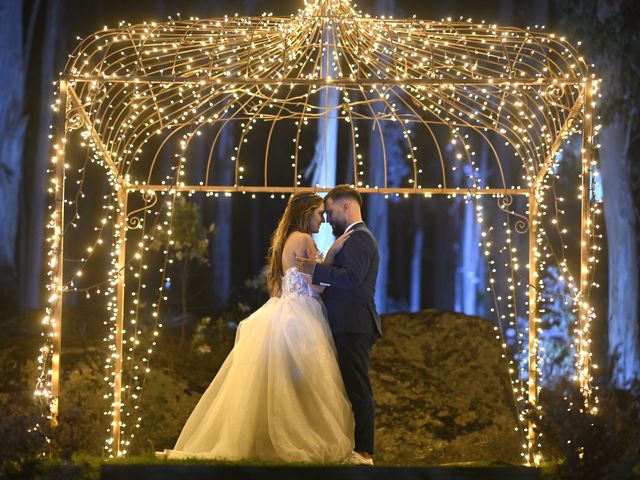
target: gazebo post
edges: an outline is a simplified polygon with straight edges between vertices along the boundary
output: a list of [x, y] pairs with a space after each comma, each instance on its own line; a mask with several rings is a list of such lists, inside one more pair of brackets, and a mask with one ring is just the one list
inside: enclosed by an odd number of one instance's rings
[[534, 464], [534, 458], [537, 435], [535, 429], [535, 411], [537, 408], [537, 350], [538, 346], [537, 339], [537, 283], [538, 279], [536, 251], [538, 224], [536, 219], [538, 210], [538, 200], [536, 196], [537, 190], [537, 185], [534, 181], [528, 200], [529, 240], [529, 297], [528, 301], [529, 305], [528, 322], [529, 326], [528, 343], [529, 354], [528, 363], [528, 402], [531, 410], [528, 421], [527, 448], [528, 459], [527, 460], [528, 464]]
[[117, 263], [116, 310], [115, 359], [114, 365], [113, 410], [112, 416], [113, 418], [112, 428], [113, 444], [113, 452], [116, 457], [120, 455], [121, 420], [122, 400], [122, 366], [124, 311], [125, 291], [126, 261], [126, 244], [127, 214], [128, 194], [126, 186], [121, 182], [118, 187], [118, 213], [115, 227], [118, 229], [118, 240], [116, 245]]
[[584, 406], [588, 409], [591, 402], [589, 386], [590, 376], [590, 367], [589, 349], [587, 344], [589, 321], [589, 310], [588, 297], [589, 287], [588, 283], [589, 265], [589, 238], [591, 231], [590, 211], [591, 207], [590, 194], [592, 152], [593, 120], [593, 80], [587, 80], [585, 85], [583, 107], [583, 130], [581, 164], [581, 194], [580, 268], [578, 348], [577, 349], [579, 371], [577, 373], [580, 389], [583, 396]]
[[58, 427], [61, 343], [63, 295], [64, 228], [65, 167], [66, 121], [68, 86], [67, 80], [60, 80], [59, 89], [59, 101], [56, 125], [56, 142], [53, 147], [55, 151], [53, 161], [54, 165], [54, 210], [52, 215], [53, 237], [52, 255], [49, 261], [56, 263], [51, 264], [53, 291], [49, 292], [53, 308], [49, 313], [53, 332], [51, 366], [51, 385], [50, 420], [53, 427]]

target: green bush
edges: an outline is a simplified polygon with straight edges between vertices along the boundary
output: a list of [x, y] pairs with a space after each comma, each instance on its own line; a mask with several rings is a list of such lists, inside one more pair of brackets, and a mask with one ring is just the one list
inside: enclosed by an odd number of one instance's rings
[[640, 404], [638, 397], [629, 392], [617, 391], [607, 387], [600, 388], [599, 394], [599, 413], [595, 415], [579, 412], [582, 402], [580, 394], [573, 384], [564, 383], [564, 388], [554, 391], [542, 390], [541, 404], [545, 413], [541, 428], [543, 435], [542, 444], [545, 449], [545, 458], [554, 460], [560, 464], [555, 473], [555, 478], [562, 479], [601, 480], [621, 480], [638, 478], [636, 470], [640, 464]]

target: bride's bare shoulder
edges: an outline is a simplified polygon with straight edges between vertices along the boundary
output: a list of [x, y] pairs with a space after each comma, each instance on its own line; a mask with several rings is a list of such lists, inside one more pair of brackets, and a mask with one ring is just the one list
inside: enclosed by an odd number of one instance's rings
[[299, 231], [295, 231], [290, 234], [285, 243], [285, 246], [290, 246], [295, 250], [299, 250], [309, 248], [315, 245], [313, 239], [309, 234]]
[[294, 231], [289, 235], [288, 239], [296, 240], [307, 239], [312, 239], [311, 235], [310, 234], [299, 231]]

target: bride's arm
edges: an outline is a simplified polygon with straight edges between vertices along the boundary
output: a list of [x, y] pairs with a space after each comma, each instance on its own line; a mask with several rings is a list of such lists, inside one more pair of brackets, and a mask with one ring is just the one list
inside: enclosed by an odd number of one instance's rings
[[[300, 252], [296, 251], [296, 256], [304, 256], [311, 259], [316, 260], [318, 257], [318, 250], [313, 239], [310, 235], [306, 234], [302, 237], [304, 238], [304, 243]], [[325, 290], [325, 286], [312, 285], [312, 278], [307, 278], [307, 281], [314, 291], [321, 293]]]
[[311, 276], [310, 284], [315, 290], [320, 292], [324, 291], [324, 287], [329, 285], [319, 286], [313, 282], [315, 267], [320, 264], [329, 268], [333, 268], [333, 262], [337, 253], [343, 248], [346, 241], [354, 231], [352, 230], [338, 237], [334, 243], [330, 248], [324, 261], [318, 261], [318, 252], [311, 236], [307, 234], [302, 234], [306, 237], [305, 242], [305, 249], [303, 253], [296, 250], [296, 262], [298, 270]]

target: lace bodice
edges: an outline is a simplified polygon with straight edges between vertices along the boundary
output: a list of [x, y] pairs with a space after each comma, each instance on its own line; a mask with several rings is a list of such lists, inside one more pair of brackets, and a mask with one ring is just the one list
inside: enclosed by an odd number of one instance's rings
[[282, 296], [291, 295], [305, 295], [313, 297], [319, 297], [319, 295], [311, 286], [308, 280], [310, 276], [299, 271], [296, 267], [292, 267], [285, 272], [282, 283]]

